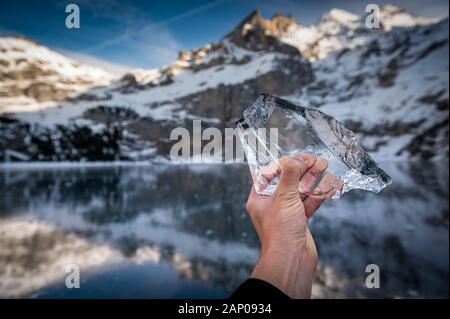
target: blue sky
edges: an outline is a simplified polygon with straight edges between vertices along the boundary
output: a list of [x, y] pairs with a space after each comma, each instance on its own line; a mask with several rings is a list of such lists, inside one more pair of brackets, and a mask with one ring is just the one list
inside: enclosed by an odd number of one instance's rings
[[[85, 62], [115, 70], [132, 67], [149, 68], [157, 67], [170, 62], [176, 58], [178, 51], [201, 46], [209, 42], [215, 42], [231, 30], [254, 9], [258, 8], [266, 18], [277, 12], [282, 12], [291, 14], [304, 24], [308, 25], [317, 21], [321, 15], [332, 8], [344, 9], [359, 15], [364, 13], [365, 6], [369, 3], [392, 3], [400, 6], [415, 14], [430, 17], [444, 17], [448, 15], [448, 0], [402, 0], [380, 1], [334, 0], [218, 0], [212, 1], [196, 0], [136, 1], [105, 0], [101, 1], [83, 0], [64, 1], [50, 0], [0, 0], [0, 35], [19, 34], [33, 39], [45, 45]], [[80, 6], [81, 29], [66, 29], [65, 24], [66, 15], [65, 8], [70, 2]]]

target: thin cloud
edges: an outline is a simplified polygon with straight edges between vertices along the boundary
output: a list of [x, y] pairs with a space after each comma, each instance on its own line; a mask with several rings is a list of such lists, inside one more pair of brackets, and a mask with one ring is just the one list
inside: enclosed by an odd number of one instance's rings
[[121, 43], [112, 45], [109, 51], [109, 59], [132, 67], [148, 68], [159, 67], [173, 61], [177, 56], [178, 51], [182, 49], [181, 45], [176, 41], [168, 31], [162, 28], [156, 32], [150, 32], [147, 34], [143, 34], [138, 38], [130, 38], [125, 40]]
[[149, 31], [166, 25], [169, 23], [183, 19], [201, 12], [214, 7], [230, 0], [218, 0], [198, 7], [175, 16], [163, 21], [156, 23], [149, 24], [141, 28], [137, 31], [133, 31], [129, 30], [122, 34], [116, 37], [109, 39], [89, 48], [83, 50], [83, 52], [89, 53], [109, 46], [113, 44], [119, 43], [127, 39], [131, 36], [135, 36], [139, 34], [145, 33]]

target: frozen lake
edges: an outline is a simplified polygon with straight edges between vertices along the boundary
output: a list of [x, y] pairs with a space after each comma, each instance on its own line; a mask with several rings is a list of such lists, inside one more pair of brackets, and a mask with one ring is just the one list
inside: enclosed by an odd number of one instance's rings
[[[168, 297], [226, 297], [247, 277], [258, 257], [258, 240], [245, 210], [245, 204], [250, 185], [249, 171], [246, 165], [143, 165], [116, 167], [80, 167], [0, 169], [0, 297], [118, 297], [155, 298]], [[448, 229], [448, 162], [438, 166], [428, 163], [392, 163], [380, 164], [393, 179], [394, 183], [378, 195], [360, 191], [353, 191], [344, 195], [340, 200], [326, 203], [309, 223], [319, 251], [319, 267], [313, 290], [313, 297], [339, 298], [352, 297], [389, 298], [448, 297], [449, 244]], [[381, 272], [381, 286], [378, 290], [365, 288], [365, 266], [373, 263], [379, 265]], [[68, 290], [65, 285], [67, 264], [78, 264], [81, 274], [81, 288]]]

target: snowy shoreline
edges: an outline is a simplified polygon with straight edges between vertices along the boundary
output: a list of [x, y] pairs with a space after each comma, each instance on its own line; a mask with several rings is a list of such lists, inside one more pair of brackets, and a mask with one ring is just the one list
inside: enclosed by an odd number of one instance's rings
[[[26, 169], [24, 170], [35, 169], [54, 169], [77, 168], [87, 168], [120, 167], [143, 166], [154, 166], [160, 164], [167, 166], [205, 166], [228, 165], [247, 165], [246, 162], [231, 163], [231, 162], [199, 163], [187, 163], [189, 162], [181, 163], [173, 162], [167, 159], [163, 159], [159, 158], [159, 159], [144, 161], [97, 161], [85, 162], [63, 161], [57, 161], [47, 162], [43, 161], [27, 162], [16, 162], [0, 163], [0, 171], [17, 170]], [[443, 160], [448, 160], [448, 158], [437, 158], [427, 161], [418, 159], [414, 159], [402, 157], [392, 157], [380, 158], [374, 157], [374, 160], [380, 163], [401, 162], [409, 162], [409, 163], [425, 161], [426, 162], [437, 162]]]
[[228, 162], [218, 163], [178, 163], [165, 159], [155, 159], [157, 160], [139, 161], [102, 161], [80, 162], [63, 161], [43, 162], [16, 162], [0, 163], [0, 171], [16, 170], [43, 169], [55, 169], [78, 168], [89, 168], [118, 167], [147, 166], [163, 165], [168, 166], [196, 166], [229, 165], [247, 165], [247, 163], [232, 163]]

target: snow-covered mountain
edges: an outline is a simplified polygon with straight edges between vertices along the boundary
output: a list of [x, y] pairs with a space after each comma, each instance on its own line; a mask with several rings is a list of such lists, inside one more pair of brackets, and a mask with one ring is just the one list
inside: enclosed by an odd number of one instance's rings
[[107, 84], [113, 76], [101, 69], [81, 64], [77, 62], [28, 39], [16, 37], [3, 37], [0, 41], [0, 99], [0, 112], [9, 111], [28, 111], [33, 110], [36, 102], [55, 101], [61, 100], [67, 97], [76, 95], [97, 84]]
[[27, 40], [0, 37], [0, 156], [10, 159], [51, 160], [93, 160], [142, 159], [168, 155], [172, 143], [169, 139], [171, 128], [182, 126], [192, 130], [192, 119], [202, 119], [205, 126], [231, 127], [247, 105], [261, 92], [275, 94], [306, 106], [317, 107], [336, 117], [357, 133], [360, 141], [369, 151], [379, 157], [448, 157], [448, 118], [449, 80], [448, 21], [417, 17], [395, 6], [387, 5], [381, 8], [381, 29], [368, 29], [364, 18], [335, 8], [323, 15], [315, 25], [305, 26], [289, 16], [278, 14], [270, 19], [263, 19], [258, 11], [252, 13], [232, 31], [215, 43], [180, 53], [176, 61], [157, 70], [132, 70], [119, 79], [99, 70], [80, 64]]

